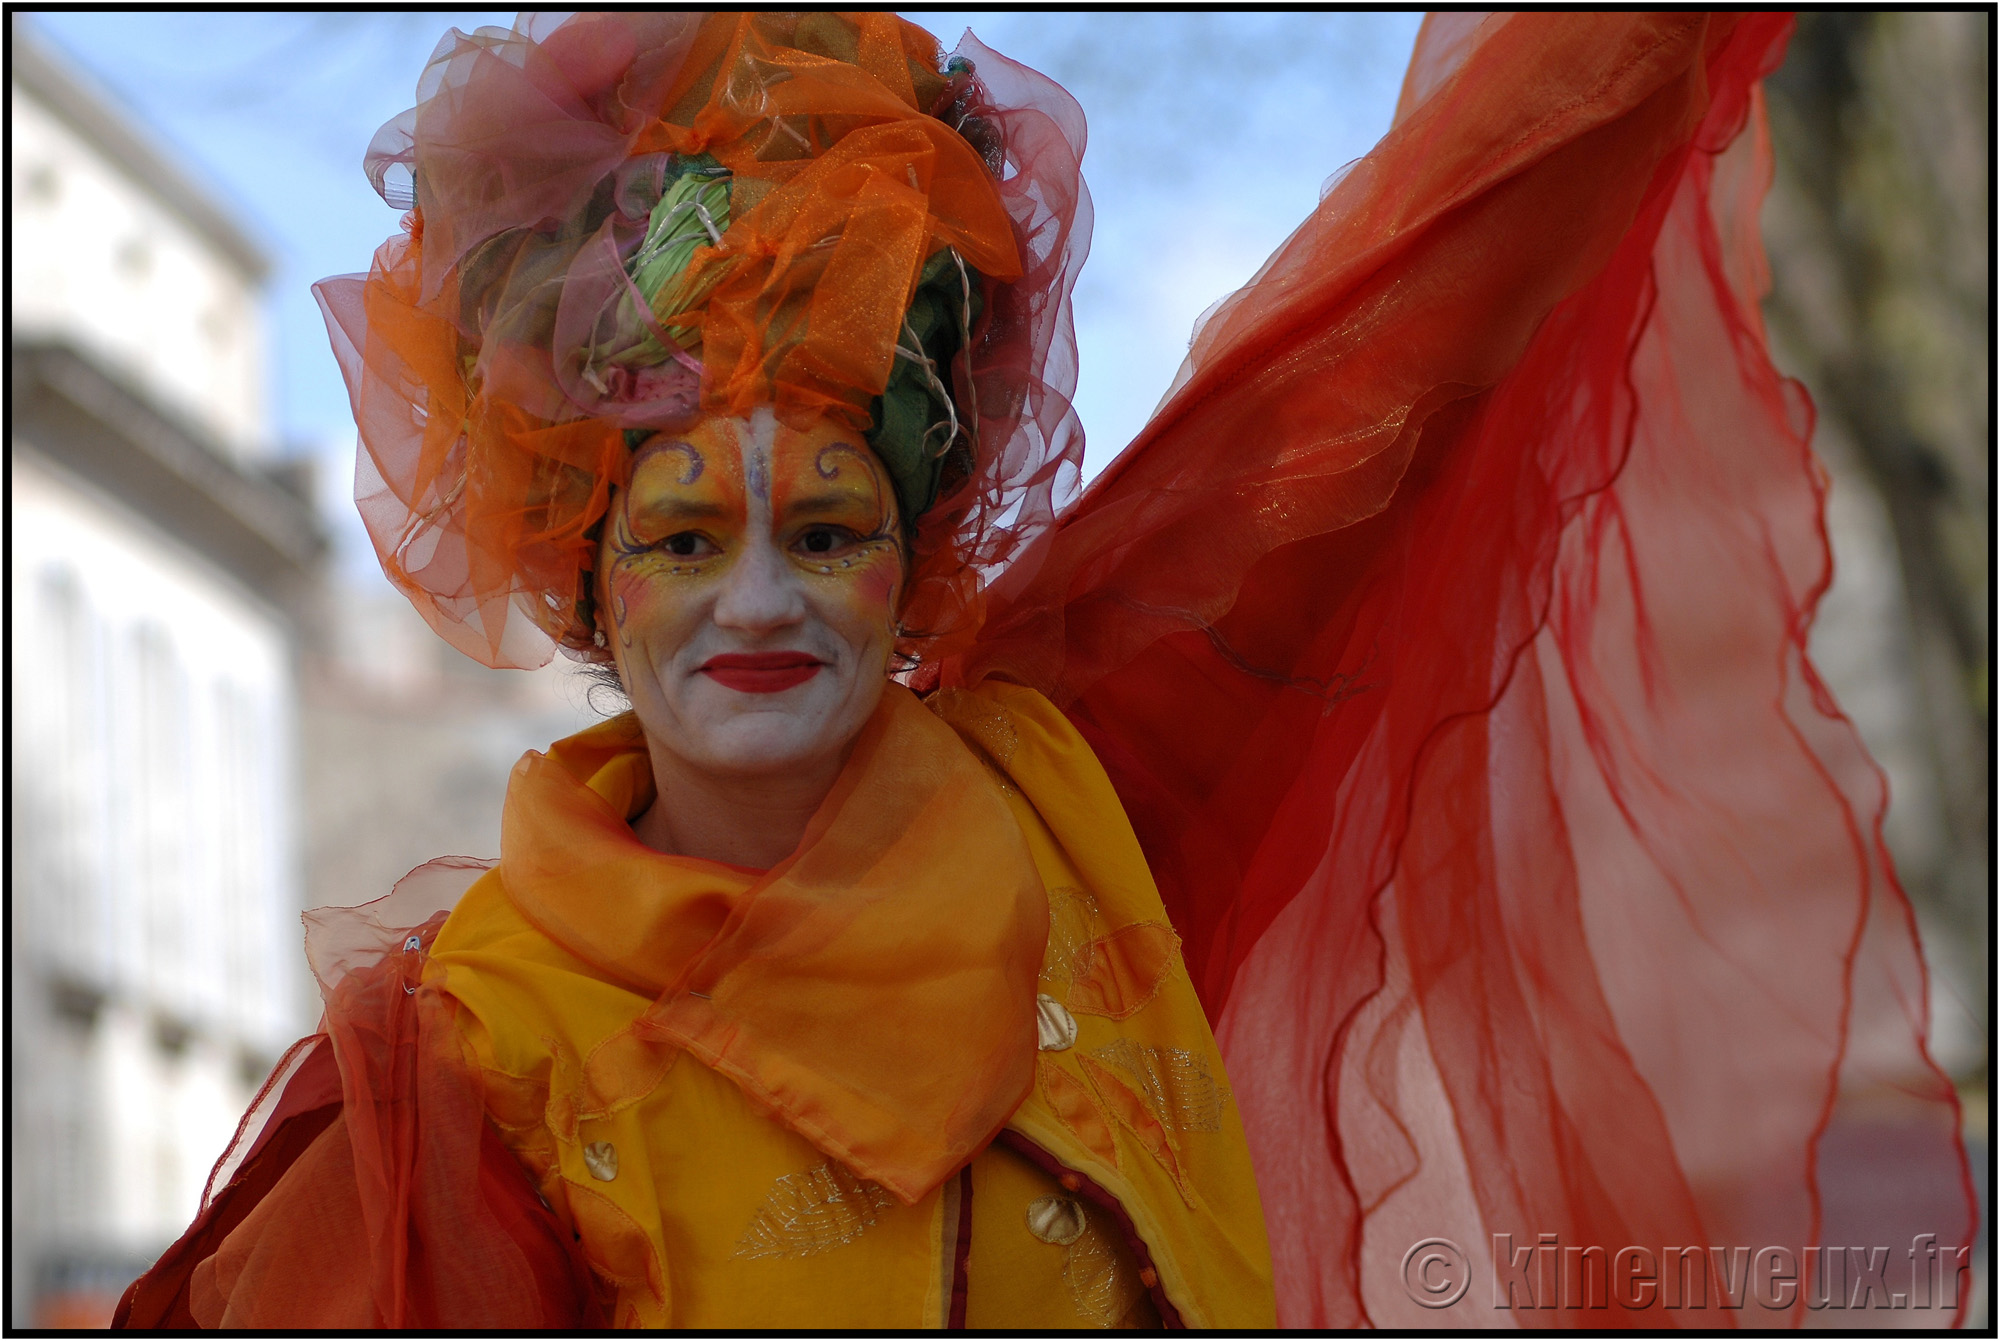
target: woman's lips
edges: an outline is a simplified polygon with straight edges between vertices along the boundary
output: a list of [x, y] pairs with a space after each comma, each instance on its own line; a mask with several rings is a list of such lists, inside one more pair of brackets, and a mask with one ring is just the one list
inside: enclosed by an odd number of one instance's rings
[[771, 652], [743, 654], [721, 654], [709, 659], [698, 670], [728, 688], [744, 693], [777, 693], [803, 683], [817, 674], [824, 664], [820, 659], [801, 652]]

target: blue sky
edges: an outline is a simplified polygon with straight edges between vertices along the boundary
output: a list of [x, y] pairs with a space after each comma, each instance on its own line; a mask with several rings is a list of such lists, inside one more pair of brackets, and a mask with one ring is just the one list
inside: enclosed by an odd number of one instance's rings
[[[1179, 364], [1195, 317], [1245, 280], [1316, 203], [1324, 179], [1367, 151], [1387, 128], [1420, 17], [1417, 13], [1101, 13], [908, 11], [950, 48], [968, 26], [988, 45], [1053, 77], [1080, 100], [1091, 125], [1084, 170], [1096, 205], [1096, 235], [1075, 299], [1082, 371], [1077, 401], [1093, 473], [1139, 430]], [[365, 269], [375, 246], [396, 228], [398, 215], [372, 193], [359, 165], [376, 127], [408, 106], [425, 59], [447, 28], [510, 23], [512, 12], [76, 11], [34, 14], [28, 21], [49, 45], [87, 73], [242, 221], [275, 262], [267, 300], [271, 330], [273, 431], [287, 448], [325, 457], [333, 509], [350, 468], [353, 434], [345, 394], [308, 287], [321, 276]], [[346, 542], [354, 533], [335, 512]]]

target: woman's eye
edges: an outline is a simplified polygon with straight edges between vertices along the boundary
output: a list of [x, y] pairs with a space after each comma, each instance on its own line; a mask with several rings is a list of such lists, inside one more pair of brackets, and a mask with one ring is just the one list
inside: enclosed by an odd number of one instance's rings
[[714, 550], [713, 544], [698, 532], [681, 532], [668, 537], [659, 546], [672, 556], [684, 558], [704, 556]]
[[806, 553], [816, 555], [828, 554], [859, 542], [860, 537], [845, 527], [815, 526], [805, 531], [797, 542], [800, 549]]

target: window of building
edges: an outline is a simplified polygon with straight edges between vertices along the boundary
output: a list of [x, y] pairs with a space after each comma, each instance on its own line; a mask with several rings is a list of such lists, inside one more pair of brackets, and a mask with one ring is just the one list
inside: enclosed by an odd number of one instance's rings
[[169, 633], [157, 623], [139, 625], [134, 635], [134, 667], [137, 675], [135, 797], [138, 818], [136, 863], [150, 977], [177, 1006], [186, 987], [185, 940], [193, 910], [190, 897], [189, 806], [191, 782], [187, 680]]
[[53, 205], [61, 199], [62, 177], [55, 165], [47, 163], [38, 163], [28, 168], [23, 178], [23, 197], [29, 203], [40, 205]]
[[115, 254], [115, 261], [120, 272], [130, 279], [143, 280], [150, 275], [154, 262], [153, 247], [143, 238], [129, 238], [120, 244]]
[[96, 939], [100, 891], [93, 833], [102, 783], [97, 754], [102, 709], [94, 616], [74, 572], [63, 563], [42, 570], [31, 615], [35, 623], [29, 643], [41, 653], [24, 663], [18, 683], [22, 755], [17, 757], [15, 809], [26, 860], [19, 865], [27, 887], [17, 892], [31, 903], [36, 953], [53, 956], [70, 971], [89, 974], [97, 968]]

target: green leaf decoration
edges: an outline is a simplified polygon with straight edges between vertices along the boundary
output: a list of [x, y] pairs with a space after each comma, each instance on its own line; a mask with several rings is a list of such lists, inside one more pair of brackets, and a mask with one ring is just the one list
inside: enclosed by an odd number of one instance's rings
[[[650, 213], [647, 232], [626, 267], [662, 328], [688, 352], [699, 347], [698, 327], [675, 322], [671, 318], [698, 308], [720, 276], [713, 272], [703, 281], [692, 280], [688, 272], [697, 250], [715, 245], [731, 223], [731, 174], [711, 156], [705, 154], [673, 160], [668, 186]], [[640, 367], [656, 365], [672, 356], [631, 312], [632, 342], [601, 355], [605, 360]]]
[[885, 389], [872, 406], [874, 425], [868, 440], [894, 481], [905, 526], [909, 528], [935, 501], [948, 463], [967, 464], [973, 445], [972, 407], [953, 407], [948, 400], [952, 364], [983, 309], [979, 272], [967, 265], [961, 276], [960, 264], [948, 247], [930, 256], [923, 269], [905, 319], [906, 329], [898, 343], [902, 350], [920, 351], [931, 365], [898, 352]]

